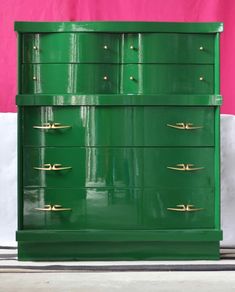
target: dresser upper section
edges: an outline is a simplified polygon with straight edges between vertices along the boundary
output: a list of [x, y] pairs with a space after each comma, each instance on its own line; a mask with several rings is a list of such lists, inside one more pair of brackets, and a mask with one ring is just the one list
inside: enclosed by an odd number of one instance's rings
[[18, 91], [20, 95], [100, 95], [104, 94], [119, 95], [219, 95], [219, 34], [223, 29], [223, 23], [195, 23], [129, 22], [15, 22], [15, 30], [19, 33], [18, 44], [19, 59], [18, 68]]

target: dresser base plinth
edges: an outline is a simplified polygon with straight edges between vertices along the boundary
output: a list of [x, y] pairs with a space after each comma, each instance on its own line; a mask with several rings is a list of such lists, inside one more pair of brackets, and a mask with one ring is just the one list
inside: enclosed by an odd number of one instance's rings
[[[159, 232], [159, 239], [146, 240], [146, 237], [129, 239], [125, 239], [125, 234], [118, 240], [114, 240], [113, 235], [110, 233], [110, 239], [104, 238], [99, 238], [96, 240], [90, 240], [93, 238], [81, 238], [77, 241], [75, 238], [76, 233], [68, 233], [67, 237], [59, 232], [48, 232], [46, 241], [45, 239], [46, 235], [42, 231], [38, 233], [28, 233], [18, 232], [18, 259], [22, 261], [32, 260], [37, 261], [70, 260], [68, 261], [105, 260], [215, 260], [220, 258], [219, 245], [219, 238], [221, 235], [221, 231], [209, 232], [204, 232], [204, 239], [202, 232], [182, 232], [182, 235], [175, 236], [176, 232], [174, 230], [170, 241], [169, 239], [171, 232]], [[55, 240], [51, 240], [51, 235], [55, 235]], [[147, 234], [147, 237], [152, 235]]]

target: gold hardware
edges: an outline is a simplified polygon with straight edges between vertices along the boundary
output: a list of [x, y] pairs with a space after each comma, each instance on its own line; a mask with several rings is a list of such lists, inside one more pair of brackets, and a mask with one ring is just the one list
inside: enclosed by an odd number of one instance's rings
[[204, 50], [204, 48], [205, 47], [201, 46], [199, 48], [200, 51]]
[[44, 211], [53, 211], [51, 212], [56, 211], [70, 211], [73, 209], [69, 208], [62, 208], [62, 206], [60, 205], [45, 205], [44, 208], [34, 208], [35, 210]]
[[194, 208], [193, 209], [194, 205], [187, 205], [181, 204], [183, 205], [179, 205], [175, 206], [179, 208], [167, 208], [167, 210], [171, 211], [186, 212], [190, 212], [203, 210], [205, 208]]
[[67, 170], [73, 168], [71, 167], [61, 167], [61, 164], [52, 164], [54, 165], [48, 164], [43, 164], [43, 166], [41, 167], [34, 167], [34, 169], [39, 170], [50, 171], [54, 171]]
[[33, 46], [33, 49], [36, 50], [37, 50], [37, 46]]
[[129, 77], [130, 80], [134, 80], [135, 78], [132, 76]]
[[103, 77], [104, 80], [108, 80], [108, 77], [106, 76]]
[[202, 81], [204, 80], [204, 77], [200, 76], [202, 77], [199, 77], [199, 80]]
[[33, 126], [33, 128], [40, 129], [61, 129], [70, 128], [73, 126], [61, 125], [61, 123], [45, 123], [41, 126]]
[[36, 76], [33, 76], [33, 80], [37, 80]]
[[131, 50], [134, 50], [134, 46], [132, 44], [130, 47]]
[[176, 164], [176, 166], [175, 167], [167, 166], [168, 169], [176, 170], [181, 171], [194, 171], [204, 169], [204, 167], [194, 167], [193, 168], [194, 164]]
[[203, 126], [194, 126], [194, 124], [192, 123], [175, 123], [175, 125], [169, 124], [166, 125], [169, 127], [170, 127], [183, 130], [191, 130], [203, 128]]
[[103, 48], [106, 50], [108, 49], [108, 46], [106, 45], [105, 44]]

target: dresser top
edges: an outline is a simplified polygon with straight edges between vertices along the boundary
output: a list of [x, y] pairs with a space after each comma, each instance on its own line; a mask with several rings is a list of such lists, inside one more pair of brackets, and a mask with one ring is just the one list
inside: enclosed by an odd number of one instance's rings
[[158, 32], [193, 33], [214, 33], [223, 31], [223, 23], [219, 22], [199, 22], [195, 23], [189, 22], [15, 22], [14, 30], [18, 32], [33, 33], [64, 32], [127, 32]]

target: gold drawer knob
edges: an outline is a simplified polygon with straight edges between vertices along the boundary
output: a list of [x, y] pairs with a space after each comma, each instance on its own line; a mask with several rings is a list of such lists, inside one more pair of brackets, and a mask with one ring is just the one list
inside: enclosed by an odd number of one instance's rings
[[102, 47], [106, 50], [109, 48], [107, 47], [109, 46], [105, 45]]
[[182, 205], [178, 205], [174, 208], [168, 208], [166, 209], [170, 211], [183, 212], [190, 212], [203, 210], [205, 208], [194, 208], [194, 205], [188, 205], [180, 204]]
[[180, 122], [182, 123], [168, 124], [167, 125], [167, 126], [173, 128], [183, 130], [191, 130], [200, 129], [204, 127], [202, 126], [194, 126], [194, 124], [192, 123], [186, 123]]
[[42, 211], [50, 211], [54, 212], [61, 211], [70, 211], [73, 209], [69, 208], [64, 208], [60, 205], [46, 205], [42, 208], [34, 208], [35, 210]]
[[108, 80], [108, 76], [104, 76], [103, 79], [107, 81]]
[[32, 79], [34, 80], [37, 80], [37, 77], [35, 76], [34, 75]]
[[203, 45], [202, 47], [201, 45], [199, 48], [200, 51], [203, 51], [204, 49]]
[[62, 129], [71, 128], [72, 126], [67, 125], [63, 125], [60, 123], [44, 123], [44, 124], [39, 126], [37, 125], [33, 126], [33, 128], [38, 129]]
[[34, 167], [35, 170], [51, 171], [58, 171], [72, 169], [72, 167], [71, 166], [65, 167], [64, 167], [60, 164], [44, 164], [40, 167]]
[[167, 166], [168, 169], [180, 171], [194, 171], [204, 169], [204, 167], [194, 167], [194, 164], [176, 164], [176, 166]]
[[136, 79], [132, 76], [130, 76], [129, 78], [130, 80], [134, 80]]
[[201, 81], [205, 80], [204, 79], [204, 77], [200, 76], [199, 79]]

